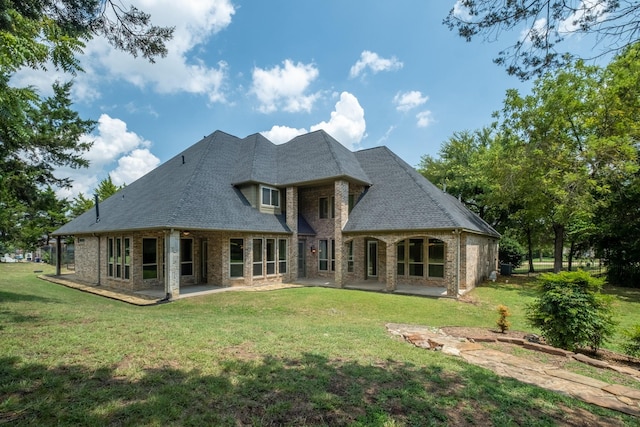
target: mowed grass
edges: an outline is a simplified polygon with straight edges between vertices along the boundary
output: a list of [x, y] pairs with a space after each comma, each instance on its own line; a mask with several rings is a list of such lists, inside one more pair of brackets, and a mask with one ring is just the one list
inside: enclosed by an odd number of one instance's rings
[[[42, 281], [32, 272], [36, 267], [52, 273], [51, 267], [31, 264], [0, 264], [0, 423], [15, 425], [199, 425], [243, 426], [310, 425], [402, 426], [407, 425], [559, 425], [588, 413], [591, 420], [614, 420], [631, 425], [638, 420], [505, 378], [451, 356], [419, 349], [387, 334], [385, 322], [443, 326], [495, 327], [497, 304], [511, 307], [513, 329], [527, 330], [523, 315], [524, 305], [533, 298], [530, 284], [505, 283], [486, 285], [472, 292], [468, 302], [321, 288], [296, 288], [264, 292], [226, 292], [149, 307], [138, 307]], [[637, 310], [637, 293], [620, 299], [625, 311]]]

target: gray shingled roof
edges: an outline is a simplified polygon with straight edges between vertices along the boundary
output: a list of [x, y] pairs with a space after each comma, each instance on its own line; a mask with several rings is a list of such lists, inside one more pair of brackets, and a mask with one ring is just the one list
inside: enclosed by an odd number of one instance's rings
[[58, 235], [146, 229], [191, 229], [278, 232], [290, 232], [283, 217], [261, 213], [256, 209], [252, 208], [244, 197], [231, 183], [246, 159], [247, 147], [253, 144], [251, 136], [245, 140], [217, 131], [129, 185], [111, 197], [100, 203], [100, 221], [96, 223], [94, 210], [86, 212], [57, 230], [54, 234]]
[[[498, 235], [493, 229], [463, 206], [459, 201], [442, 192], [385, 147], [353, 153], [323, 131], [308, 133], [281, 145], [275, 145], [258, 133], [241, 139], [223, 132], [216, 131], [99, 204], [101, 220], [97, 223], [93, 209], [81, 215], [54, 232], [54, 236], [147, 229], [170, 229], [216, 230], [290, 233], [283, 216], [261, 213], [250, 205], [234, 184], [254, 182], [281, 187], [317, 183], [338, 178], [371, 186], [352, 211], [344, 231], [369, 231], [461, 228], [482, 233]], [[299, 221], [300, 232], [314, 234], [313, 230], [302, 217]]]
[[356, 152], [355, 155], [364, 171], [373, 183], [353, 209], [343, 231], [348, 232], [418, 230], [441, 229], [439, 230], [458, 229], [499, 236], [497, 232], [478, 216], [470, 211], [458, 200], [440, 190], [385, 146]]

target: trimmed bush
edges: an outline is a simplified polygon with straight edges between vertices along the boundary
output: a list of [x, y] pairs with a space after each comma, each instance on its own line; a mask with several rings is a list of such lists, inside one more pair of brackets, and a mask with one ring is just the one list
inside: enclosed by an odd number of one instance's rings
[[563, 272], [556, 274], [551, 273], [543, 274], [539, 277], [538, 288], [539, 295], [535, 301], [527, 307], [527, 320], [531, 325], [540, 329], [543, 336], [550, 345], [572, 351], [581, 348], [589, 347], [594, 353], [613, 334], [615, 325], [612, 316], [612, 297], [601, 294], [603, 281], [595, 278], [583, 271]]
[[503, 305], [498, 305], [497, 309], [499, 316], [499, 318], [496, 323], [501, 332], [504, 333], [509, 329], [511, 325], [509, 320], [507, 318], [512, 315], [509, 311], [508, 307]]
[[636, 357], [640, 357], [640, 325], [635, 325], [632, 329], [622, 332], [627, 340], [622, 346], [625, 352], [629, 355]]
[[504, 236], [500, 239], [499, 246], [499, 261], [502, 263], [506, 263], [510, 264], [515, 268], [520, 266], [524, 257], [525, 251], [522, 245], [512, 238]]

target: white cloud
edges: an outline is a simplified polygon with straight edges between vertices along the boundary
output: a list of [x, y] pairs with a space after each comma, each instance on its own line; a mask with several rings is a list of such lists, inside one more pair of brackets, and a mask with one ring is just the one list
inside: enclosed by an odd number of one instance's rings
[[118, 161], [118, 167], [109, 174], [111, 177], [114, 184], [117, 185], [129, 184], [136, 180], [155, 168], [160, 164], [160, 160], [146, 148], [142, 149], [135, 149], [128, 155], [121, 157]]
[[308, 132], [305, 128], [300, 128], [300, 129], [283, 126], [274, 125], [269, 131], [264, 131], [260, 133], [272, 142], [276, 144], [281, 144], [289, 141], [297, 136]]
[[364, 114], [364, 110], [360, 105], [356, 97], [350, 93], [346, 92], [342, 92], [329, 121], [320, 123], [311, 127], [311, 131], [322, 129], [348, 148], [352, 150], [356, 148], [365, 135], [366, 125]]
[[[342, 92], [339, 100], [335, 105], [335, 109], [331, 114], [329, 122], [324, 121], [315, 125], [311, 126], [310, 131], [314, 131], [322, 129], [348, 148], [354, 150], [365, 136], [366, 124], [364, 117], [364, 111], [355, 96], [347, 92]], [[269, 140], [277, 144], [287, 142], [296, 136], [309, 132], [303, 128], [298, 129], [284, 126], [273, 126], [271, 130], [260, 132]]]
[[544, 37], [550, 30], [546, 18], [540, 18], [535, 21], [531, 27], [527, 27], [521, 31], [520, 39], [528, 43], [532, 43], [535, 39], [539, 39]]
[[[93, 145], [83, 157], [91, 162], [88, 169], [76, 169], [62, 168], [58, 170], [57, 175], [71, 178], [73, 182], [72, 188], [59, 190], [58, 193], [61, 197], [72, 198], [81, 192], [86, 196], [91, 195], [100, 181], [110, 175], [115, 185], [129, 184], [154, 168], [160, 163], [159, 159], [150, 152], [151, 142], [128, 130], [126, 123], [119, 119], [102, 114], [98, 121], [98, 125], [94, 134], [81, 136], [83, 141], [92, 141]], [[109, 171], [117, 162], [117, 167], [110, 172]]]
[[606, 9], [608, 5], [606, 1], [598, 0], [583, 0], [572, 15], [560, 23], [558, 31], [565, 34], [580, 31], [580, 22], [602, 22], [607, 16]]
[[135, 133], [127, 130], [127, 124], [123, 121], [116, 118], [112, 118], [106, 114], [102, 114], [99, 119], [97, 127], [98, 135], [85, 135], [81, 138], [85, 141], [93, 141], [92, 147], [84, 157], [91, 162], [91, 167], [101, 167], [113, 162], [121, 156], [137, 148], [147, 148], [152, 144]]
[[379, 57], [377, 53], [365, 50], [361, 54], [360, 59], [350, 68], [350, 77], [354, 78], [364, 73], [367, 68], [371, 70], [375, 74], [382, 71], [394, 71], [402, 68], [404, 64], [395, 57], [388, 59]]
[[420, 112], [416, 115], [417, 122], [417, 126], [420, 127], [427, 127], [434, 122], [433, 115], [432, 117], [432, 112], [428, 110]]
[[[143, 58], [134, 58], [129, 54], [116, 50], [108, 44], [103, 37], [96, 37], [88, 42], [81, 59], [81, 64], [85, 71], [74, 78], [74, 99], [91, 101], [99, 98], [99, 93], [96, 89], [99, 85], [114, 79], [123, 80], [142, 88], [149, 87], [160, 93], [176, 93], [183, 92], [207, 96], [211, 102], [225, 102], [224, 89], [227, 73], [227, 64], [222, 60], [212, 67], [206, 65], [195, 50], [197, 46], [207, 42], [210, 37], [230, 25], [235, 9], [230, 0], [191, 1], [153, 0], [139, 1], [139, 8], [149, 14], [154, 25], [175, 27], [174, 38], [167, 43], [168, 53], [165, 58], [156, 58], [156, 63], [152, 64]], [[67, 81], [70, 77], [58, 72], [45, 72], [24, 69], [17, 73], [16, 82], [32, 84], [45, 93], [55, 79]]]
[[411, 92], [397, 93], [394, 98], [393, 102], [396, 106], [396, 110], [405, 112], [424, 104], [428, 101], [428, 97], [422, 95], [421, 91], [409, 91]]
[[453, 7], [453, 15], [463, 21], [470, 21], [472, 17], [469, 10], [463, 3], [461, 0], [457, 0]]
[[283, 66], [276, 66], [270, 69], [263, 69], [255, 67], [252, 73], [253, 84], [250, 92], [255, 94], [260, 102], [259, 111], [269, 113], [282, 109], [288, 112], [310, 111], [314, 103], [319, 97], [319, 93], [310, 94], [306, 93], [311, 83], [319, 76], [319, 70], [312, 64], [294, 63], [288, 59], [283, 62]]

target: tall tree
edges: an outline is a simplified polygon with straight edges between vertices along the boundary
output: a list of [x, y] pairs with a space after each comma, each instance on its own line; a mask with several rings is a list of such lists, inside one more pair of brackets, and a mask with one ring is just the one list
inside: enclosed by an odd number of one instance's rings
[[69, 186], [68, 178], [55, 176], [53, 172], [56, 167], [86, 167], [88, 163], [81, 157], [90, 145], [79, 141], [80, 134], [91, 132], [94, 122], [80, 119], [70, 106], [70, 83], [54, 85], [54, 97], [42, 99], [32, 87], [18, 88], [9, 84], [12, 73], [21, 68], [45, 69], [50, 66], [72, 73], [81, 71], [79, 59], [85, 42], [95, 36], [105, 37], [115, 47], [135, 55], [140, 54], [151, 61], [156, 57], [166, 55], [165, 42], [171, 38], [173, 29], [152, 26], [149, 15], [131, 6], [127, 11], [119, 3], [108, 0], [0, 0], [0, 185], [10, 187], [18, 201], [29, 202], [43, 185]]
[[[88, 198], [80, 192], [72, 201], [70, 205], [70, 214], [73, 218], [85, 212], [93, 207], [95, 203], [93, 198]], [[125, 185], [117, 186], [114, 184], [110, 176], [108, 176], [99, 183], [95, 191], [95, 195], [97, 196], [99, 201], [103, 201], [114, 194], [121, 189], [125, 187]]]
[[165, 43], [172, 37], [173, 28], [152, 26], [149, 15], [132, 6], [127, 9], [117, 0], [0, 0], [0, 208], [0, 237], [7, 239], [11, 236], [16, 237], [16, 227], [30, 207], [48, 202], [48, 186], [67, 187], [71, 184], [69, 178], [55, 174], [55, 169], [62, 166], [74, 168], [86, 167], [89, 163], [82, 157], [91, 145], [80, 140], [80, 136], [90, 132], [94, 125], [93, 121], [81, 119], [73, 109], [70, 99], [71, 84], [54, 84], [52, 97], [43, 98], [31, 87], [15, 87], [10, 84], [11, 76], [20, 68], [45, 69], [52, 67], [74, 74], [82, 71], [79, 58], [87, 41], [96, 36], [103, 37], [116, 48], [136, 56], [140, 55], [152, 62], [159, 56], [165, 56], [167, 52]]
[[525, 209], [528, 213], [545, 212], [544, 220], [552, 228], [554, 235], [554, 271], [560, 271], [562, 267], [562, 258], [568, 226], [577, 222], [592, 222], [596, 208], [607, 200], [609, 191], [606, 181], [622, 170], [627, 170], [635, 161], [635, 151], [631, 140], [623, 137], [617, 138], [602, 134], [605, 113], [611, 106], [606, 94], [606, 88], [602, 70], [596, 67], [589, 67], [579, 61], [570, 68], [547, 74], [536, 82], [532, 94], [524, 97], [514, 90], [508, 92], [501, 115], [503, 132], [510, 135], [509, 158], [514, 164], [510, 167], [529, 181], [529, 186], [517, 185], [518, 193], [527, 202]]
[[602, 51], [598, 55], [614, 52], [620, 52], [637, 41], [640, 33], [640, 3], [633, 1], [605, 0], [571, 0], [567, 1], [529, 0], [514, 1], [508, 0], [457, 0], [444, 22], [451, 30], [455, 30], [465, 40], [470, 41], [477, 36], [492, 41], [500, 37], [510, 37], [506, 33], [520, 34], [520, 38], [508, 48], [499, 52], [494, 62], [506, 67], [508, 73], [524, 79], [542, 75], [551, 68], [569, 65], [572, 61], [570, 53], [557, 50], [557, 46], [567, 37], [575, 33], [580, 35], [591, 34]]
[[[639, 287], [640, 279], [640, 238], [640, 171], [640, 164], [636, 164], [625, 169], [620, 168], [603, 177], [604, 185], [611, 193], [609, 204], [601, 205], [596, 214], [598, 246], [610, 263], [607, 272], [610, 283]], [[609, 64], [605, 72], [605, 81], [607, 108], [602, 110], [603, 119], [601, 126], [601, 132], [608, 143], [609, 148], [613, 153], [622, 145], [620, 141], [628, 140], [640, 151], [640, 60], [640, 42], [625, 51]]]

